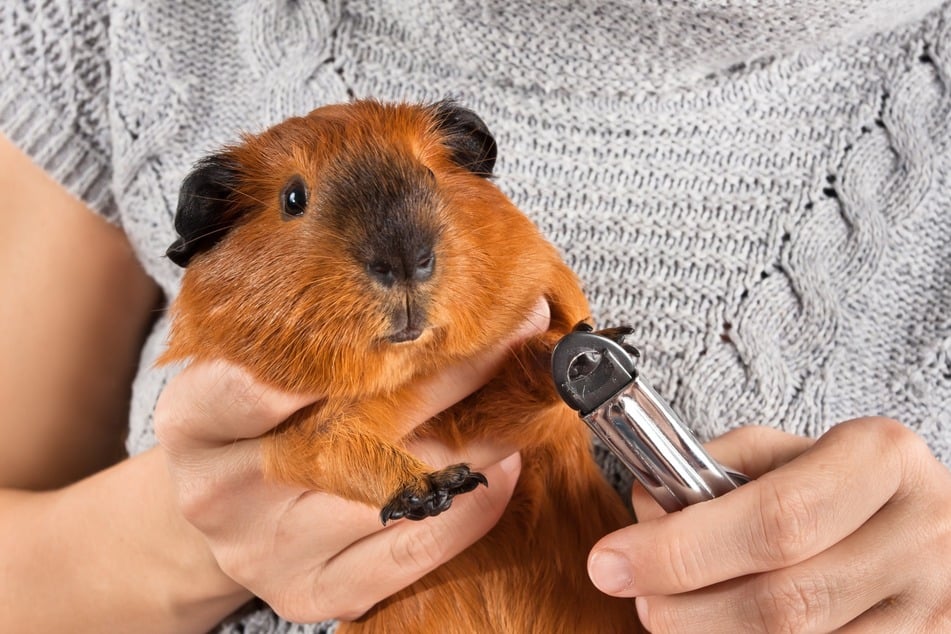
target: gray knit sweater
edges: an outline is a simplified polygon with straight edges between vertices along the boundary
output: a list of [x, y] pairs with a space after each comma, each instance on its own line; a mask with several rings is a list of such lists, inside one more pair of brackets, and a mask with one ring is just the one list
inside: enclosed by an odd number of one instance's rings
[[[0, 4], [0, 128], [89, 206], [126, 230], [145, 268], [172, 298], [181, 273], [163, 254], [173, 238], [172, 220], [179, 184], [195, 159], [238, 136], [323, 104], [360, 97], [422, 102], [453, 96], [482, 115], [499, 142], [498, 184], [538, 223], [584, 280], [598, 322], [633, 324], [642, 349], [644, 374], [705, 438], [746, 423], [771, 425], [816, 436], [838, 421], [864, 414], [892, 415], [918, 430], [944, 462], [951, 465], [951, 7], [928, 1], [633, 0], [610, 3], [410, 0], [301, 0], [294, 2], [203, 0], [87, 1], [82, 8], [51, 0]], [[151, 367], [167, 332], [162, 320], [144, 350], [130, 418], [129, 451], [138, 453], [154, 444], [150, 415], [167, 373]], [[226, 631], [264, 632], [313, 631], [283, 623], [263, 607], [223, 626]], [[625, 477], [607, 462], [607, 474], [620, 482]]]

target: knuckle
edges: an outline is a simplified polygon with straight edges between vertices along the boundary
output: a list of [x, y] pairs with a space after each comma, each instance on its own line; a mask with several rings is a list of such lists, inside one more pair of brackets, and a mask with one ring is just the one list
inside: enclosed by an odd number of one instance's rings
[[210, 540], [209, 545], [219, 568], [226, 575], [243, 586], [250, 588], [254, 586], [261, 573], [257, 558], [250, 557], [240, 548], [236, 546], [227, 547]]
[[334, 618], [341, 621], [350, 622], [355, 621], [360, 618], [370, 610], [373, 606], [373, 604], [367, 605], [356, 605], [338, 612], [337, 616], [329, 617], [320, 617], [323, 618]]
[[282, 598], [267, 601], [268, 606], [281, 618], [292, 623], [300, 623], [315, 622], [334, 617], [324, 616], [321, 612], [306, 608], [295, 601], [289, 601]]
[[335, 617], [329, 609], [331, 606], [322, 595], [314, 592], [315, 596], [309, 596], [298, 588], [294, 588], [292, 583], [272, 596], [261, 596], [272, 610], [281, 618], [292, 623], [317, 622]]
[[802, 487], [788, 486], [780, 479], [767, 479], [760, 479], [760, 498], [758, 523], [754, 525], [760, 533], [752, 542], [758, 545], [760, 551], [752, 554], [767, 569], [789, 566], [800, 561], [807, 555], [819, 532], [820, 517], [811, 490]]
[[916, 488], [922, 485], [926, 477], [927, 467], [933, 464], [933, 455], [926, 442], [913, 430], [895, 419], [880, 417], [873, 417], [858, 421], [863, 424], [862, 434], [874, 440], [875, 451], [883, 463], [887, 462], [902, 477], [898, 493], [907, 493], [909, 488]]
[[362, 593], [355, 593], [350, 585], [346, 584], [340, 585], [339, 579], [335, 579], [336, 583], [326, 579], [322, 579], [313, 585], [314, 591], [310, 593], [306, 610], [300, 610], [299, 622], [313, 622], [331, 619], [343, 621], [355, 621], [361, 617], [376, 604]]
[[170, 388], [166, 388], [160, 396], [153, 413], [153, 423], [154, 431], [158, 444], [171, 453], [176, 451], [180, 444], [181, 429], [186, 426], [180, 408], [175, 406], [175, 397], [170, 393]]
[[179, 477], [173, 477], [177, 504], [180, 514], [190, 523], [200, 530], [204, 531], [209, 528], [204, 520], [212, 515], [219, 505], [220, 501], [213, 487], [207, 482], [205, 477], [191, 471], [179, 473]]
[[827, 619], [831, 604], [829, 588], [824, 578], [813, 574], [777, 574], [762, 575], [755, 593], [755, 603], [762, 631], [777, 634], [795, 633], [813, 630]]
[[736, 429], [729, 432], [732, 436], [734, 433], [737, 438], [741, 438], [756, 446], [760, 446], [760, 441], [772, 441], [778, 435], [783, 435], [780, 431], [770, 427], [759, 425], [748, 425]]
[[891, 454], [896, 452], [900, 455], [905, 456], [912, 454], [917, 454], [923, 451], [930, 454], [930, 450], [925, 443], [913, 430], [896, 419], [885, 417], [867, 417], [840, 426], [849, 431], [855, 430], [858, 437], [873, 439], [877, 450], [881, 454]]
[[200, 527], [203, 514], [208, 496], [192, 488], [180, 489], [178, 496], [178, 504], [180, 513], [188, 522], [197, 527]]
[[884, 417], [873, 417], [866, 420], [866, 425], [871, 425], [874, 430], [875, 434], [881, 444], [887, 447], [897, 446], [901, 448], [907, 448], [911, 445], [916, 444], [917, 436], [912, 430], [895, 419]]

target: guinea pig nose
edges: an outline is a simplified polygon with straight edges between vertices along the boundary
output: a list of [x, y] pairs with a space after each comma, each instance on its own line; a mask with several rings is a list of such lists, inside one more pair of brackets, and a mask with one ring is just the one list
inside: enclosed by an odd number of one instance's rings
[[390, 286], [395, 283], [397, 276], [392, 265], [385, 261], [379, 259], [369, 263], [367, 267], [370, 276], [379, 282], [386, 286]]
[[388, 288], [398, 282], [418, 283], [424, 282], [432, 277], [435, 267], [435, 254], [429, 247], [416, 251], [414, 255], [407, 253], [401, 254], [397, 257], [373, 259], [367, 265], [368, 274], [375, 280]]

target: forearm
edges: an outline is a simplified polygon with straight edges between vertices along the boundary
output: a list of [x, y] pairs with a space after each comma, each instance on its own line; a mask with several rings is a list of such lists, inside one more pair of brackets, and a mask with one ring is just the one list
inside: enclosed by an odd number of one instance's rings
[[82, 632], [122, 631], [149, 632], [205, 632], [252, 596], [220, 571], [202, 536], [182, 518], [175, 508], [164, 458], [157, 449], [134, 458], [59, 491], [42, 493], [0, 490], [0, 615], [1, 629], [13, 631], [59, 631]]
[[40, 490], [59, 488], [116, 463], [124, 457], [123, 438], [131, 391], [141, 346], [160, 299], [159, 289], [140, 266], [130, 243], [119, 228], [109, 225], [53, 181], [0, 134], [0, 320], [0, 487]]

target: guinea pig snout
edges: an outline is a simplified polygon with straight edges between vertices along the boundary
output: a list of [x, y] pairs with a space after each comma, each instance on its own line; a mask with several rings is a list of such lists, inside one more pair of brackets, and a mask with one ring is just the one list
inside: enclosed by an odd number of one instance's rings
[[380, 291], [388, 324], [386, 339], [392, 343], [400, 343], [412, 341], [420, 337], [428, 324], [427, 307], [431, 290], [426, 282], [430, 281], [436, 269], [436, 253], [429, 240], [413, 244], [392, 242], [384, 249], [376, 249], [366, 261], [366, 275]]

